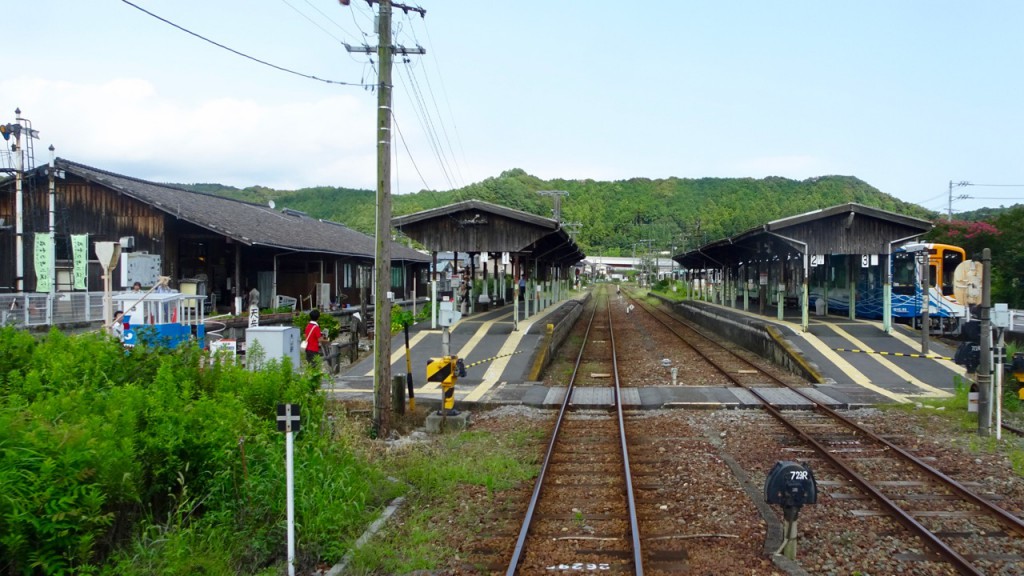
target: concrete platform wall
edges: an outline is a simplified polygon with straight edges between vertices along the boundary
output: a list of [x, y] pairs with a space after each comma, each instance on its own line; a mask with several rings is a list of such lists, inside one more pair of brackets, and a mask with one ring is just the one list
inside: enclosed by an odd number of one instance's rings
[[529, 365], [531, 367], [524, 379], [528, 381], [539, 381], [540, 375], [547, 366], [581, 315], [586, 304], [591, 298], [592, 293], [588, 292], [580, 298], [567, 301], [560, 306], [567, 307], [567, 312], [563, 314], [557, 314], [558, 318], [554, 323], [552, 334], [545, 334], [544, 338], [534, 351], [533, 356]]

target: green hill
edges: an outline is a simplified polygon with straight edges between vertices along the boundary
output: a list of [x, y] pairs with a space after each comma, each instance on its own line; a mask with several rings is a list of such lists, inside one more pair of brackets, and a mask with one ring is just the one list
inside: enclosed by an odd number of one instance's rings
[[[425, 191], [393, 197], [393, 215], [403, 215], [473, 198], [551, 217], [553, 199], [536, 193], [541, 190], [565, 190], [570, 194], [562, 200], [562, 221], [579, 224], [576, 240], [588, 254], [629, 255], [637, 242], [651, 240], [654, 249], [682, 251], [708, 241], [734, 234], [771, 220], [851, 201], [928, 220], [938, 215], [917, 205], [903, 202], [852, 176], [825, 176], [799, 181], [776, 177], [763, 178], [633, 179], [620, 181], [570, 180], [542, 180], [516, 168], [463, 188], [446, 192]], [[260, 203], [273, 199], [278, 207], [298, 209], [312, 216], [337, 221], [369, 234], [374, 228], [374, 191], [321, 186], [291, 191], [279, 191], [261, 187], [241, 189], [210, 184], [192, 184], [184, 188]]]

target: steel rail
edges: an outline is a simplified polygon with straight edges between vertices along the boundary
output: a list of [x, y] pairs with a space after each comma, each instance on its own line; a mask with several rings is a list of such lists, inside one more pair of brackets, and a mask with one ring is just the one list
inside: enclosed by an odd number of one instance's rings
[[564, 418], [571, 399], [575, 383], [597, 310], [597, 305], [595, 301], [594, 310], [588, 322], [583, 341], [567, 386], [567, 390], [559, 411], [552, 434], [535, 485], [517, 540], [515, 547], [506, 572], [506, 576], [514, 576], [525, 551], [525, 543], [541, 493], [544, 482], [559, 435]]
[[621, 398], [621, 390], [614, 334], [611, 313], [611, 304], [608, 308], [609, 333], [611, 341], [614, 382], [614, 401], [617, 412], [621, 450], [624, 462], [624, 473], [626, 484], [626, 491], [634, 556], [634, 575], [643, 576], [640, 537], [629, 458]]
[[1000, 425], [1003, 429], [1008, 431], [1019, 436], [1024, 436], [1024, 429], [1022, 429], [1012, 425], [1009, 425], [1004, 422]]
[[[739, 384], [758, 398], [772, 415], [810, 445], [849, 478], [884, 505], [902, 524], [922, 538], [929, 547], [952, 563], [961, 573], [980, 576], [984, 574], [968, 560], [950, 547], [866, 479], [835, 456], [822, 444], [787, 418], [769, 399], [752, 387]], [[834, 410], [823, 405], [800, 389], [780, 381], [780, 383], [810, 402], [815, 409], [840, 422], [848, 428], [884, 446], [905, 461], [913, 464], [965, 499], [986, 511], [1019, 535], [1024, 536], [1024, 521], [998, 506], [979, 496], [955, 480], [896, 445], [884, 439]], [[681, 323], [682, 321], [666, 314]]]
[[[567, 390], [559, 411], [556, 421], [534, 489], [505, 576], [515, 576], [525, 551], [525, 544], [542, 491], [544, 482], [566, 413], [569, 407], [582, 360], [587, 345], [598, 307], [595, 302], [594, 310], [588, 322], [583, 341], [567, 386]], [[613, 392], [613, 398], [617, 408], [621, 450], [623, 451], [627, 498], [634, 553], [634, 575], [643, 576], [638, 524], [627, 452], [619, 384], [619, 379], [612, 326], [610, 306], [608, 306], [608, 317], [615, 385]]]
[[[764, 396], [752, 388], [746, 389], [761, 400], [765, 408], [778, 420], [811, 446], [840, 470], [842, 474], [854, 481], [860, 488], [870, 494], [895, 516], [897, 520], [913, 532], [917, 534], [937, 553], [951, 562], [961, 573], [976, 576], [985, 576], [973, 564], [950, 547], [867, 480], [830, 452], [828, 448], [787, 418]], [[813, 401], [816, 407], [824, 408]]]

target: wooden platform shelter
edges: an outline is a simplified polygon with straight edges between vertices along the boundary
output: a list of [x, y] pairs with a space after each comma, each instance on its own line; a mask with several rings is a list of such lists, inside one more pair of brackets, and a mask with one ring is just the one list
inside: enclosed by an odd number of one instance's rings
[[846, 304], [851, 319], [856, 315], [858, 292], [865, 294], [865, 287], [880, 286], [879, 312], [886, 330], [891, 328], [890, 302], [892, 274], [888, 263], [895, 247], [918, 238], [934, 226], [929, 221], [855, 203], [848, 203], [772, 221], [734, 236], [718, 240], [672, 258], [687, 271], [688, 277], [704, 298], [732, 306], [742, 301], [744, 308], [755, 302], [763, 315], [771, 304], [777, 305], [780, 316], [784, 307], [800, 307], [803, 329], [807, 329], [811, 305], [821, 300], [817, 313], [828, 313], [830, 295], [841, 292], [850, 299]]
[[[528, 294], [561, 288], [574, 280], [570, 275], [573, 265], [584, 258], [584, 254], [556, 220], [478, 200], [468, 200], [391, 219], [393, 227], [424, 246], [432, 253], [434, 283], [441, 293], [453, 292], [455, 297], [462, 283], [470, 279], [476, 280], [467, 295], [471, 305], [503, 305], [516, 289], [522, 286]], [[459, 253], [467, 253], [471, 256], [468, 270], [450, 270], [444, 279], [438, 274], [437, 257], [438, 252], [454, 252], [453, 262], [459, 262]]]

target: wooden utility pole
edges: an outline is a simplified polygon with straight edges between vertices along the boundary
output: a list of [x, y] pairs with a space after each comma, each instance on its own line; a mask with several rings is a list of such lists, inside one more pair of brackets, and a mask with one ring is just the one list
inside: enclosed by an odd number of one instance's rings
[[390, 288], [391, 264], [390, 235], [391, 204], [390, 191], [391, 107], [392, 93], [391, 8], [390, 0], [381, 0], [379, 4], [378, 27], [378, 53], [379, 63], [377, 151], [378, 170], [377, 174], [376, 249], [375, 268], [376, 272], [374, 346], [375, 369], [374, 382], [373, 427], [378, 437], [387, 437], [390, 431], [389, 418], [391, 370], [390, 364], [391, 350], [390, 334], [391, 316]]
[[[390, 358], [391, 354], [391, 305], [393, 294], [391, 290], [391, 158], [392, 55], [396, 48], [391, 45], [391, 16], [393, 3], [389, 0], [370, 0], [378, 2], [378, 45], [376, 49], [379, 62], [377, 130], [377, 171], [374, 317], [374, 386], [373, 431], [377, 437], [387, 437], [391, 431], [389, 422], [391, 374]], [[356, 47], [345, 45], [349, 52], [372, 53], [373, 47]], [[424, 15], [425, 10], [400, 4], [393, 4], [406, 12], [412, 10]], [[424, 54], [424, 49], [410, 50], [398, 48], [402, 54]]]
[[542, 190], [537, 192], [538, 194], [553, 197], [553, 219], [557, 222], [561, 222], [561, 198], [569, 195], [569, 191], [559, 190]]

